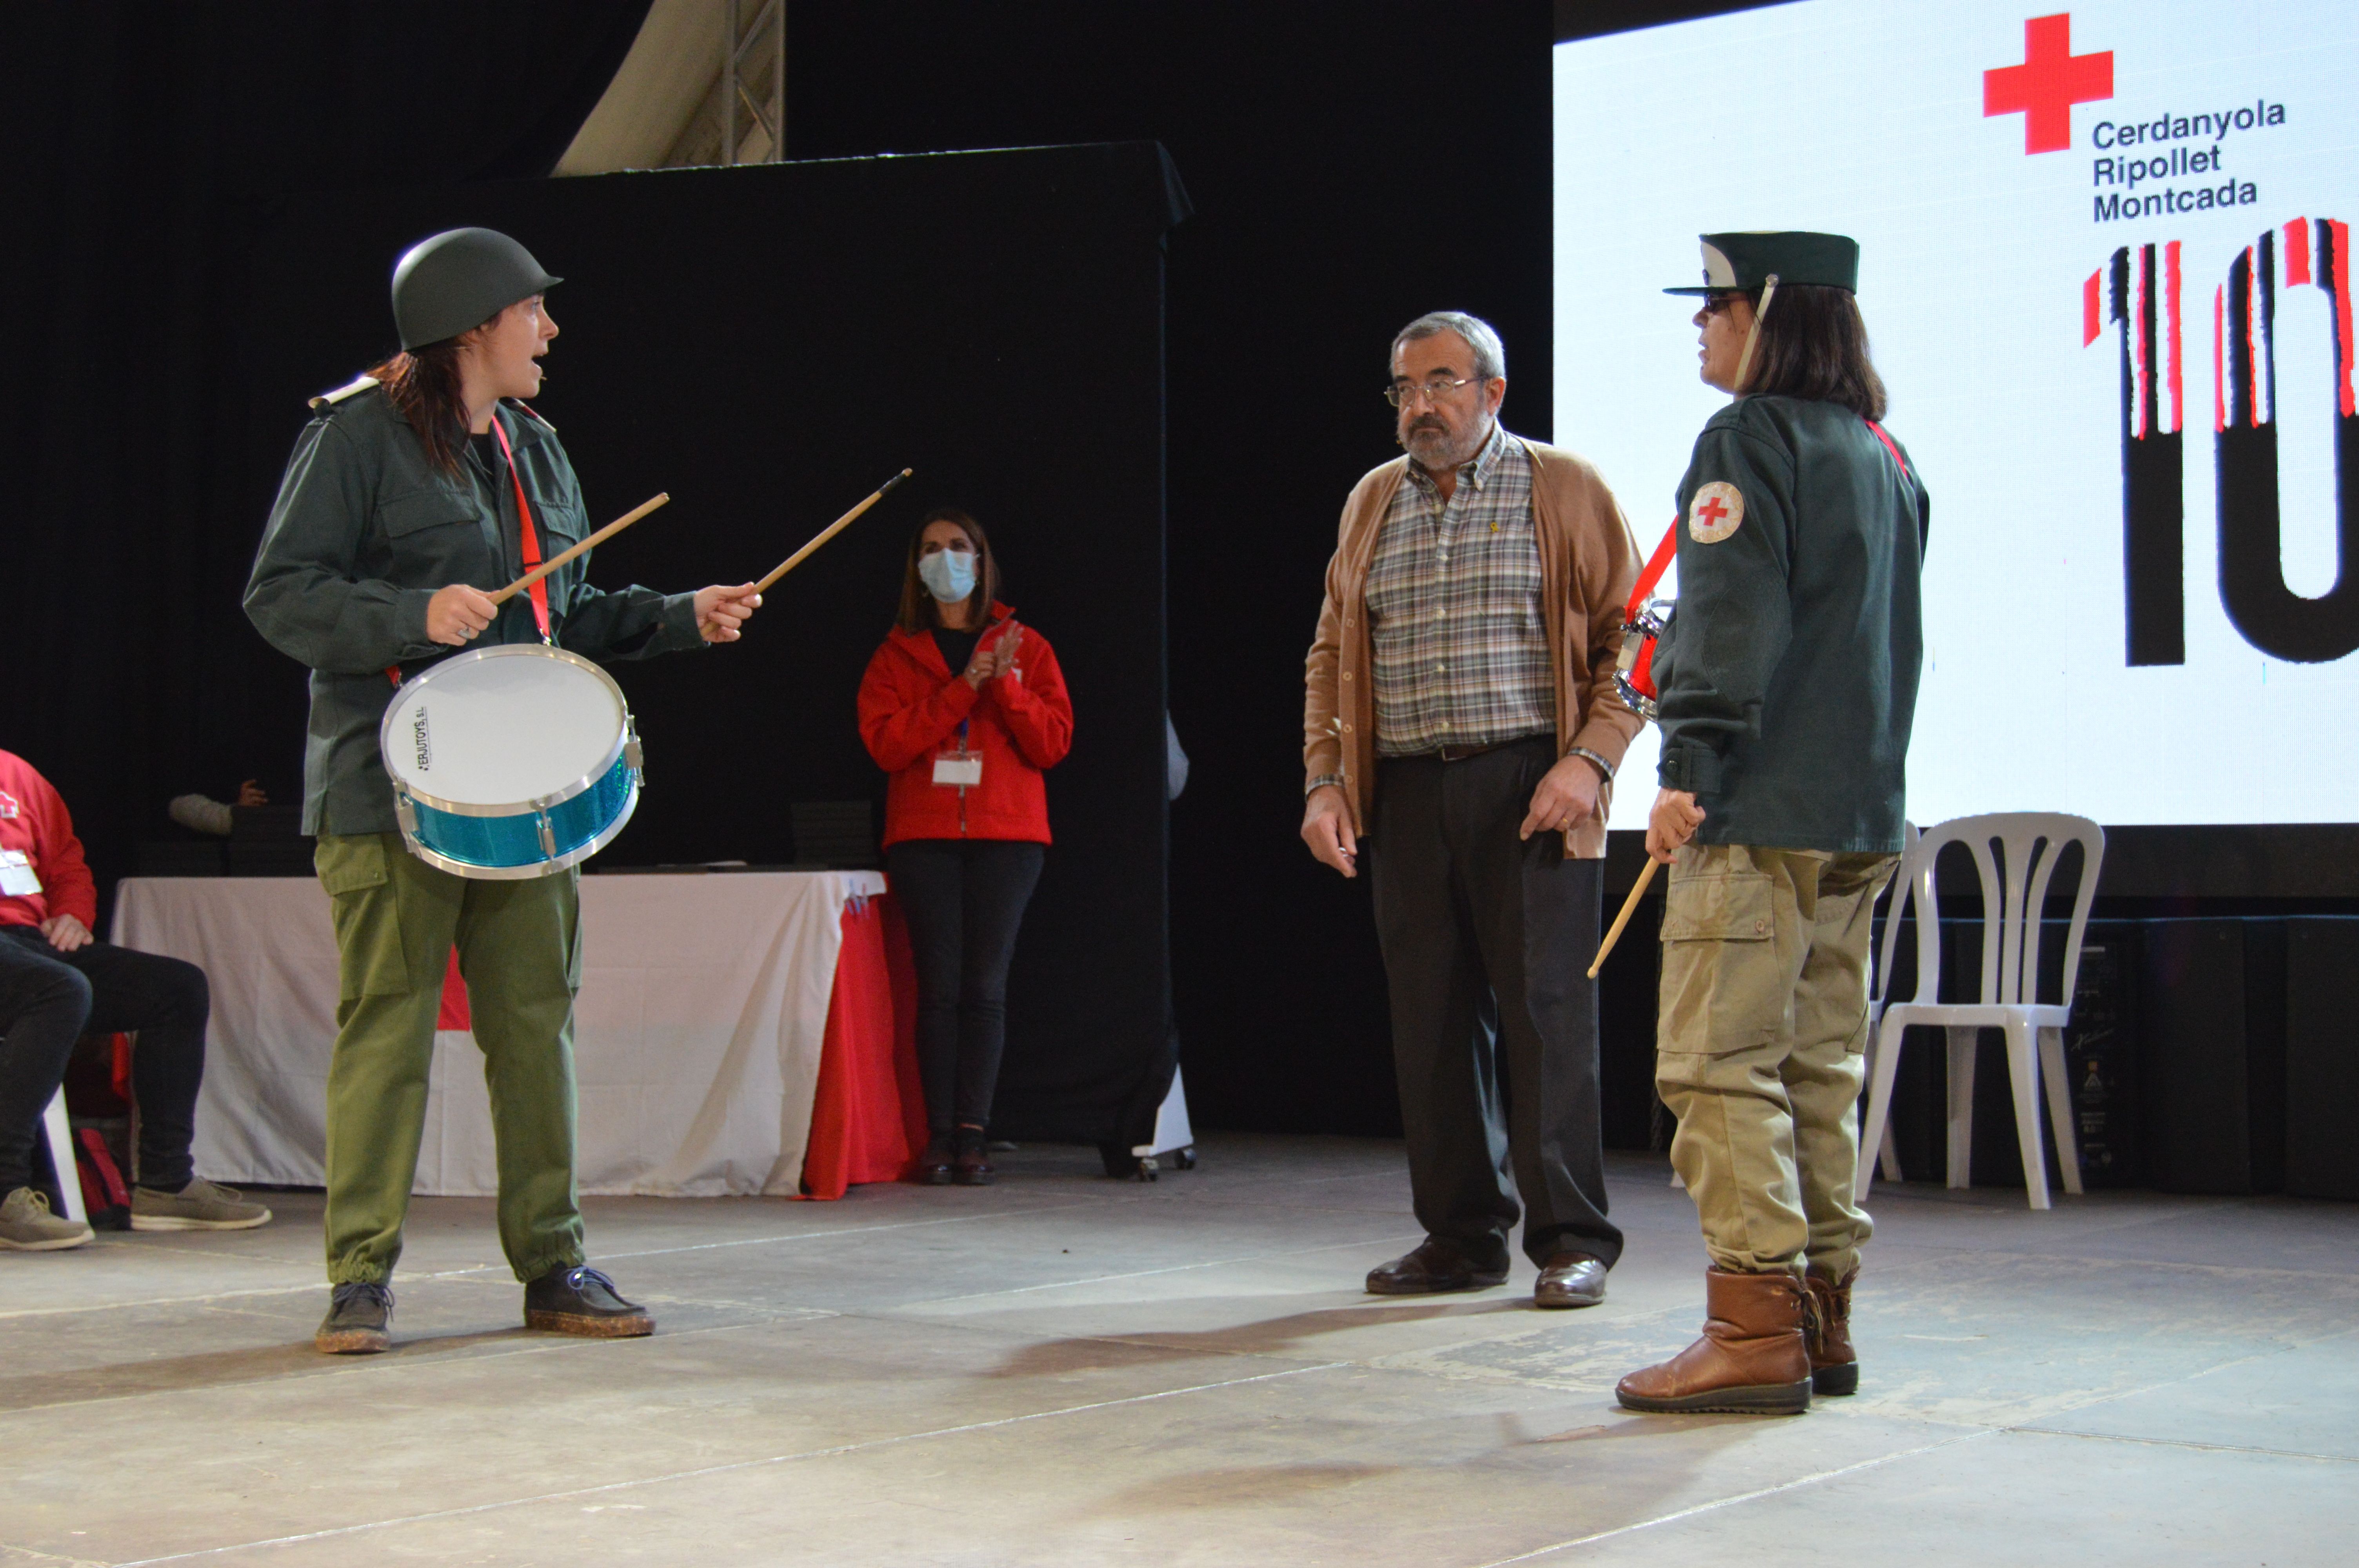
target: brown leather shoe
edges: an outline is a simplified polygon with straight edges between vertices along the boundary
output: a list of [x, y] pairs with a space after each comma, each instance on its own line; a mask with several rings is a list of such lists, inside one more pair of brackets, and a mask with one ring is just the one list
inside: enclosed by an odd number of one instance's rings
[[1534, 1292], [1535, 1306], [1542, 1308], [1575, 1308], [1597, 1305], [1604, 1300], [1607, 1266], [1594, 1256], [1565, 1249], [1552, 1254], [1541, 1270]]
[[1504, 1262], [1495, 1268], [1479, 1268], [1458, 1245], [1430, 1236], [1415, 1249], [1368, 1272], [1364, 1288], [1373, 1294], [1419, 1294], [1455, 1292], [1495, 1286], [1505, 1282], [1508, 1270]]
[[1817, 1265], [1811, 1265], [1804, 1279], [1813, 1302], [1814, 1319], [1807, 1336], [1814, 1395], [1841, 1396], [1856, 1393], [1860, 1369], [1849, 1331], [1852, 1286], [1859, 1272], [1856, 1265], [1840, 1281]]
[[1701, 1412], [1791, 1414], [1807, 1411], [1812, 1395], [1811, 1367], [1804, 1329], [1810, 1317], [1810, 1292], [1799, 1278], [1785, 1272], [1744, 1273], [1712, 1268], [1706, 1276], [1708, 1318], [1701, 1337], [1672, 1359], [1625, 1376], [1617, 1386], [1616, 1396], [1625, 1409], [1657, 1413]]
[[939, 1132], [932, 1135], [917, 1165], [915, 1179], [921, 1184], [932, 1185], [950, 1184], [953, 1178], [953, 1163], [954, 1158], [951, 1135], [945, 1132]]
[[993, 1184], [995, 1173], [988, 1159], [985, 1136], [981, 1129], [961, 1127], [954, 1134], [951, 1180], [958, 1185], [984, 1185]]

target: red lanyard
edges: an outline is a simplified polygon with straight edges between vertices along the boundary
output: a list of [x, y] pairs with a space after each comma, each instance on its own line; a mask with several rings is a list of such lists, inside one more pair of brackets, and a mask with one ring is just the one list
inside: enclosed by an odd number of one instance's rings
[[[492, 427], [507, 463], [518, 506], [522, 562], [527, 573], [540, 566], [542, 558], [525, 490], [516, 465], [510, 443], [495, 408]], [[553, 643], [545, 578], [534, 581], [527, 589], [537, 622], [544, 642]]]
[[[508, 466], [517, 502], [522, 559], [527, 573], [539, 566], [542, 557], [527, 496], [515, 463], [511, 446], [495, 409], [492, 426]], [[554, 645], [550, 632], [551, 624], [545, 578], [531, 583], [528, 593], [538, 628], [545, 643]], [[389, 665], [384, 673], [397, 690], [402, 684], [400, 665]]]

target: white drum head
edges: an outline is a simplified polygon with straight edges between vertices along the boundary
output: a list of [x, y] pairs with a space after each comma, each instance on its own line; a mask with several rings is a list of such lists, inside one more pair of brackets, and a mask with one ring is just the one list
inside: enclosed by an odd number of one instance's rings
[[460, 805], [519, 807], [529, 802], [570, 792], [610, 767], [628, 723], [626, 708], [612, 679], [585, 661], [530, 644], [461, 655], [429, 671], [403, 688], [385, 722], [382, 735], [385, 764], [397, 781], [420, 794]]

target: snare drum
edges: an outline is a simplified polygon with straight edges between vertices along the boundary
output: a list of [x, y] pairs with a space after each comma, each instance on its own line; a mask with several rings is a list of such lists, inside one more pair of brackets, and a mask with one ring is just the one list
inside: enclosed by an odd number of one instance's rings
[[1660, 636], [1668, 628], [1674, 605], [1670, 601], [1657, 600], [1641, 609], [1623, 628], [1615, 679], [1617, 693], [1625, 706], [1646, 721], [1658, 719], [1658, 693], [1653, 672], [1653, 659]]
[[394, 785], [397, 820], [408, 847], [427, 863], [466, 878], [514, 881], [549, 875], [577, 864], [605, 846], [629, 820], [639, 796], [641, 750], [622, 690], [604, 670], [576, 654], [539, 644], [518, 643], [473, 649], [438, 663], [400, 687], [380, 725], [381, 753]]

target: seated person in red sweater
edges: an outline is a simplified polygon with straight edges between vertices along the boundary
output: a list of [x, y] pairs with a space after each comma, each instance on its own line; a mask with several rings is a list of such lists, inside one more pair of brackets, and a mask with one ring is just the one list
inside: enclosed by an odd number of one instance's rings
[[[43, 1113], [58, 1088], [74, 1042], [85, 1032], [137, 1032], [133, 1057], [134, 1096], [139, 1113], [139, 1149], [130, 1224], [139, 1230], [244, 1229], [266, 1223], [270, 1211], [194, 1174], [190, 1156], [194, 1110], [202, 1073], [210, 991], [202, 970], [181, 960], [117, 947], [93, 938], [96, 902], [92, 880], [63, 800], [40, 773], [14, 754], [0, 750], [0, 1249], [47, 1250], [81, 1246], [92, 1237], [88, 1226], [52, 1215], [45, 1194], [31, 1187], [31, 1157]], [[57, 1173], [62, 1182], [79, 1179], [70, 1169]]]

